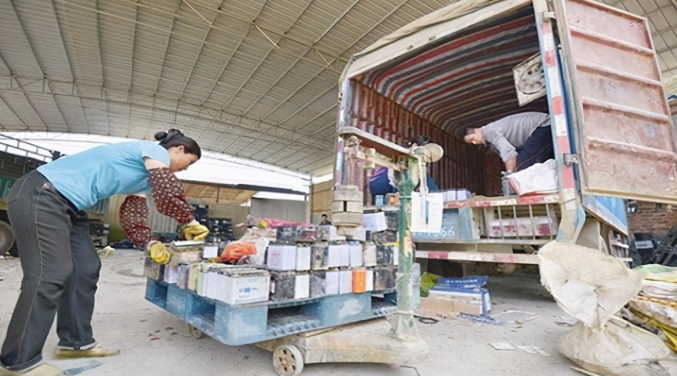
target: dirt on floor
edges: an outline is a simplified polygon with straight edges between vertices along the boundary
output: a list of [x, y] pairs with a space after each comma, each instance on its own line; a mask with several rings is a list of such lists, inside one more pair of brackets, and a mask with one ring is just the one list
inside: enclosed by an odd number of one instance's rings
[[[329, 364], [307, 365], [302, 375], [335, 375], [444, 376], [448, 375], [473, 376], [511, 375], [538, 376], [579, 375], [570, 368], [573, 364], [557, 352], [556, 345], [559, 337], [568, 331], [574, 320], [564, 314], [541, 286], [537, 274], [520, 273], [509, 277], [491, 278], [487, 287], [490, 292], [494, 323], [476, 322], [466, 318], [444, 319], [435, 324], [418, 323], [419, 331], [430, 347], [430, 353], [426, 361], [412, 368], [373, 364]], [[141, 252], [117, 250], [112, 256], [104, 259], [93, 324], [96, 339], [105, 346], [122, 350], [119, 356], [94, 360], [54, 361], [51, 354], [57, 342], [56, 333], [51, 332], [44, 350], [44, 357], [53, 364], [74, 374], [80, 371], [83, 376], [114, 375], [118, 376], [251, 375], [277, 375], [273, 369], [271, 353], [253, 346], [229, 347], [209, 338], [197, 340], [190, 336], [186, 323], [143, 299], [147, 280], [142, 276], [143, 257]], [[0, 259], [0, 339], [4, 340], [7, 327], [18, 293], [21, 277], [19, 259], [8, 260]], [[496, 350], [491, 343], [508, 343], [515, 349]], [[541, 350], [534, 351], [532, 345]]]

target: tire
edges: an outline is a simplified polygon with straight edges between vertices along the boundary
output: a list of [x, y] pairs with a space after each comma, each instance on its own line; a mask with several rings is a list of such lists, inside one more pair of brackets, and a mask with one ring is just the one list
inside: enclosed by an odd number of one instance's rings
[[190, 334], [193, 338], [198, 339], [198, 340], [206, 337], [206, 334], [205, 334], [197, 328], [191, 325], [188, 325]]
[[0, 255], [4, 255], [6, 253], [11, 251], [14, 247], [15, 242], [15, 238], [14, 233], [11, 227], [8, 223], [0, 221]]
[[298, 376], [303, 371], [304, 365], [304, 361], [302, 353], [296, 346], [290, 345], [282, 345], [275, 349], [273, 353], [273, 365], [277, 374], [281, 376]]

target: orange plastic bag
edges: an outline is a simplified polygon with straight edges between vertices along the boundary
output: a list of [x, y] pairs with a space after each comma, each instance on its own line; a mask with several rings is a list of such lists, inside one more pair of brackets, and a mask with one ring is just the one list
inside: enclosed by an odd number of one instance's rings
[[236, 261], [240, 259], [245, 256], [256, 254], [257, 250], [254, 244], [250, 243], [240, 242], [232, 242], [227, 244], [224, 251], [221, 256], [221, 262], [229, 262]]

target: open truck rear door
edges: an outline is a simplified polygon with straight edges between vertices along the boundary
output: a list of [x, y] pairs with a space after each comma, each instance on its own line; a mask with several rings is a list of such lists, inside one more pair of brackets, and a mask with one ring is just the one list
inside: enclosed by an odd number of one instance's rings
[[584, 195], [602, 195], [658, 202], [677, 203], [677, 157], [675, 147], [675, 134], [664, 88], [661, 81], [660, 70], [647, 19], [590, 0], [554, 0], [555, 14], [564, 56], [563, 62], [568, 102], [576, 142], [581, 190]]

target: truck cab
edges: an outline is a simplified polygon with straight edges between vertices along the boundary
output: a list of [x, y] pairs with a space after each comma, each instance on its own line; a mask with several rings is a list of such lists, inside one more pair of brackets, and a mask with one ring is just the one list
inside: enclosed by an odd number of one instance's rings
[[[589, 0], [543, 0], [471, 1], [461, 0], [411, 23], [352, 57], [341, 76], [336, 171], [336, 185], [340, 183], [350, 162], [340, 149], [347, 136], [356, 135], [366, 145], [378, 145], [375, 139], [396, 145], [423, 134], [444, 148], [444, 158], [430, 166], [430, 173], [442, 190], [471, 191], [471, 198], [446, 200], [442, 230], [439, 234], [414, 234], [418, 258], [507, 263], [538, 264], [536, 250], [549, 241], [572, 242], [608, 252], [622, 258], [628, 258], [627, 237], [629, 233], [624, 200], [628, 199], [677, 204], [677, 159], [674, 128], [647, 19]], [[501, 195], [502, 162], [496, 154], [463, 142], [464, 129], [480, 127], [511, 114], [529, 111], [543, 112], [550, 115], [556, 167], [557, 192], [524, 196]]]

